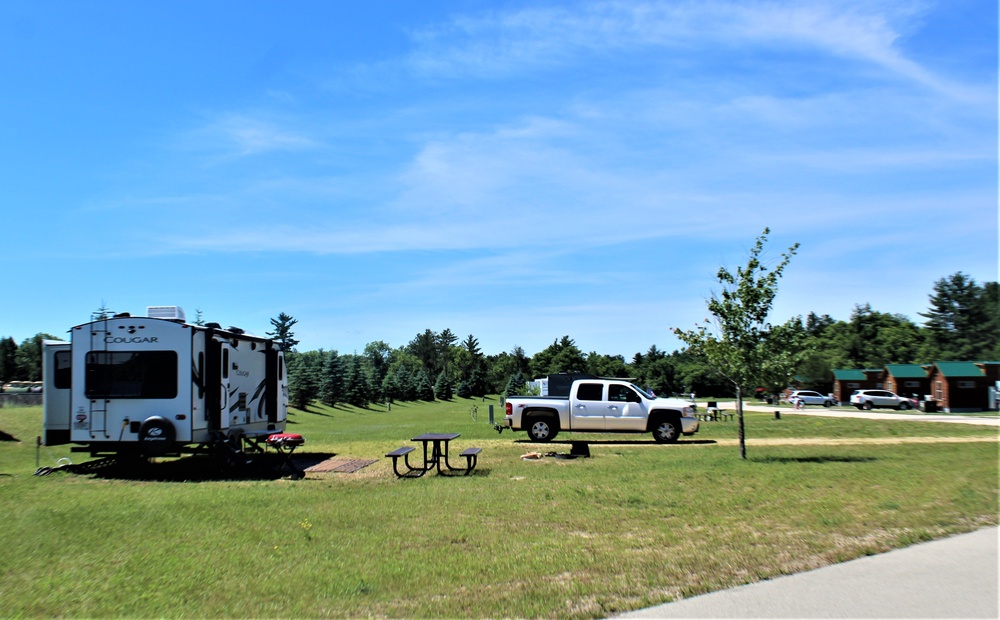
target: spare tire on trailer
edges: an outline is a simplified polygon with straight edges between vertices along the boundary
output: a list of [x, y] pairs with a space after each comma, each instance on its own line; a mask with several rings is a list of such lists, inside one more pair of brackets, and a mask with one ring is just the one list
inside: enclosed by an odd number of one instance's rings
[[153, 457], [162, 456], [173, 451], [176, 434], [173, 424], [164, 418], [155, 416], [144, 421], [139, 432], [139, 449], [141, 454], [146, 457]]

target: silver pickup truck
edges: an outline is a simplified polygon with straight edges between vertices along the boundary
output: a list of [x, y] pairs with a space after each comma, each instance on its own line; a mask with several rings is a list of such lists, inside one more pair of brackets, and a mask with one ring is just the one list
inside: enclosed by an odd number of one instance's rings
[[700, 429], [693, 403], [675, 398], [657, 398], [627, 381], [603, 379], [580, 379], [572, 382], [568, 396], [512, 396], [507, 399], [503, 428], [526, 431], [532, 442], [550, 442], [559, 432], [652, 433], [654, 440], [660, 443], [676, 442], [681, 435], [692, 435]]

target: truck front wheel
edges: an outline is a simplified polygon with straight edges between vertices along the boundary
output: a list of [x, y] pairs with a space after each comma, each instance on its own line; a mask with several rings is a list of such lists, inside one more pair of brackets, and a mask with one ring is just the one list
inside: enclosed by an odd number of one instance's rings
[[661, 419], [656, 424], [653, 430], [653, 434], [654, 440], [658, 443], [672, 443], [677, 442], [681, 433], [681, 427], [678, 421], [674, 419]]
[[529, 437], [532, 442], [549, 442], [557, 435], [558, 430], [551, 418], [545, 417], [531, 418], [527, 431]]

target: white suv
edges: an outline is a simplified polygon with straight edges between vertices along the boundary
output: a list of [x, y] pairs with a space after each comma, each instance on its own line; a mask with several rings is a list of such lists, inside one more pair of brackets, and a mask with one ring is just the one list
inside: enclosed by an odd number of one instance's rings
[[824, 395], [816, 391], [800, 390], [792, 392], [788, 399], [789, 402], [794, 403], [797, 398], [805, 405], [822, 405], [826, 407], [834, 406], [835, 402], [832, 397]]
[[911, 401], [907, 398], [895, 394], [889, 391], [868, 389], [870, 390], [855, 390], [850, 397], [850, 403], [859, 409], [871, 410], [874, 407], [907, 410], [912, 407]]

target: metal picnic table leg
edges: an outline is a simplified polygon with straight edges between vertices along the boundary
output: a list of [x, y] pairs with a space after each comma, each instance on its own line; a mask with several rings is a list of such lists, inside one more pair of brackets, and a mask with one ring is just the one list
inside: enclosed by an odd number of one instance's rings
[[[404, 464], [408, 470], [405, 476], [408, 477], [419, 477], [423, 476], [427, 472], [426, 467], [414, 467], [409, 464], [408, 459], [408, 454], [404, 454]], [[420, 472], [413, 476], [409, 476], [414, 472]], [[397, 477], [405, 477], [401, 476], [396, 470]], [[424, 459], [426, 462], [426, 452]], [[395, 470], [395, 460], [394, 462], [394, 472]]]
[[287, 465], [295, 478], [304, 478], [304, 472], [297, 467], [292, 460], [292, 456], [297, 446], [294, 445], [287, 449], [287, 454], [282, 448], [278, 451], [284, 455], [284, 460], [278, 469], [279, 472], [283, 471], [286, 465]]

